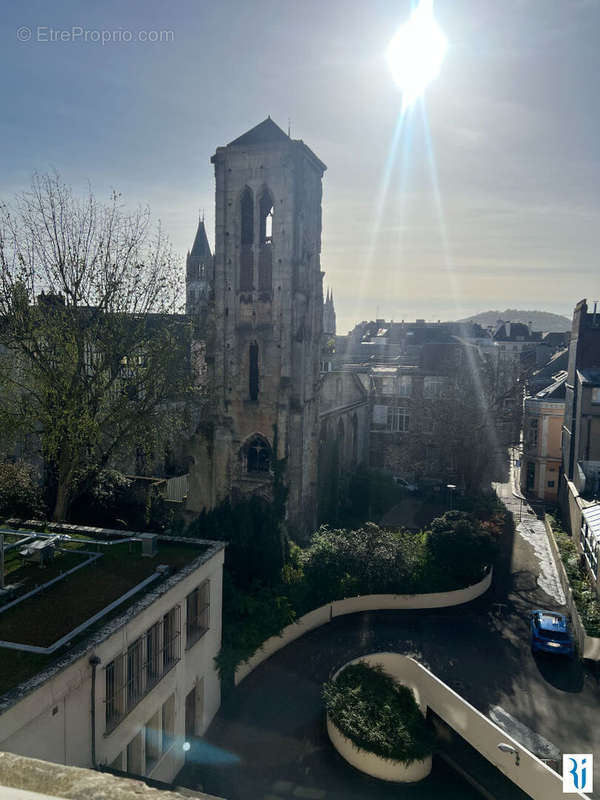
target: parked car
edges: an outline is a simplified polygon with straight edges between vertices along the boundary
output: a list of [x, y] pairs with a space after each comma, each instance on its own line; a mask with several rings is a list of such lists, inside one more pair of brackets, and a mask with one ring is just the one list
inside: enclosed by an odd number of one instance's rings
[[413, 493], [418, 491], [417, 485], [411, 483], [405, 479], [400, 476], [393, 476], [394, 483], [401, 488], [408, 492]]
[[557, 612], [537, 609], [533, 611], [530, 616], [531, 640], [532, 653], [541, 652], [574, 656], [575, 652], [574, 639], [569, 629], [567, 617]]

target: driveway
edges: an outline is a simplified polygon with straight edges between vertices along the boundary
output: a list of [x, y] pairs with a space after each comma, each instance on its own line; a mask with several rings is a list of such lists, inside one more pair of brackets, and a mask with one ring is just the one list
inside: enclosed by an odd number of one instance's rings
[[[224, 704], [195, 753], [201, 767], [184, 771], [179, 782], [192, 787], [200, 782], [206, 791], [234, 800], [282, 800], [294, 798], [337, 798], [345, 800], [376, 798], [476, 797], [471, 789], [440, 763], [431, 777], [417, 786], [386, 785], [358, 774], [335, 754], [324, 732], [320, 687], [333, 670], [361, 654], [390, 650], [414, 656], [471, 703], [541, 754], [561, 752], [596, 752], [596, 786], [600, 787], [600, 727], [598, 721], [600, 692], [596, 681], [579, 663], [532, 656], [529, 645], [528, 612], [535, 607], [560, 608], [560, 598], [539, 544], [532, 540], [533, 515], [513, 496], [511, 480], [495, 488], [509, 508], [521, 517], [523, 535], [507, 536], [491, 590], [483, 597], [463, 607], [436, 611], [363, 613], [337, 619], [295, 641], [256, 669]], [[218, 763], [233, 758], [235, 763]]]

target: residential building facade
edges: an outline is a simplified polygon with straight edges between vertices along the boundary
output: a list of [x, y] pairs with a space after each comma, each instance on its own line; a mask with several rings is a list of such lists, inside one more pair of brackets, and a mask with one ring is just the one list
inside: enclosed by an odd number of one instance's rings
[[562, 431], [562, 475], [559, 497], [564, 519], [596, 582], [600, 587], [600, 577], [598, 573], [598, 551], [600, 547], [600, 530], [595, 509], [599, 506], [600, 492], [600, 318], [595, 305], [592, 313], [588, 309], [587, 302], [584, 298], [575, 306], [569, 349], [568, 372], [566, 382], [565, 410]]
[[82, 638], [73, 633], [74, 643], [66, 642], [64, 652], [26, 680], [18, 684], [0, 697], [0, 750], [79, 767], [109, 766], [121, 771], [171, 783], [185, 762], [185, 742], [203, 734], [220, 706], [220, 680], [214, 661], [221, 643], [222, 572], [224, 556], [224, 543], [166, 539], [158, 540], [158, 552], [154, 555], [159, 573], [162, 548], [184, 547], [190, 554], [189, 563], [165, 573], [165, 577], [120, 607], [119, 615]]
[[548, 387], [542, 390], [532, 397], [525, 397], [523, 423], [523, 450], [520, 475], [521, 490], [529, 497], [548, 502], [556, 502], [558, 496], [559, 478], [561, 463], [561, 438], [565, 404], [565, 394], [566, 372], [557, 374], [555, 381]]

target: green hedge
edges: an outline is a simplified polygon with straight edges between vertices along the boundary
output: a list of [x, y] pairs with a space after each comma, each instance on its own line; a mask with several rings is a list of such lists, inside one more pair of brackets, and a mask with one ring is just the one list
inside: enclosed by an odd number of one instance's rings
[[588, 636], [600, 637], [600, 603], [590, 578], [588, 574], [581, 564], [581, 556], [576, 545], [568, 534], [564, 531], [556, 518], [551, 515], [547, 515], [573, 594], [573, 598], [585, 630]]
[[224, 570], [223, 577], [223, 614], [222, 647], [215, 660], [226, 691], [232, 687], [236, 667], [251, 657], [267, 639], [279, 633], [296, 619], [296, 614], [288, 598], [265, 586], [257, 587], [250, 593], [236, 587], [229, 573]]
[[451, 591], [471, 585], [482, 579], [495, 558], [497, 537], [502, 529], [502, 524], [492, 521], [481, 523], [475, 518], [462, 512], [452, 511], [433, 521], [431, 530], [417, 533], [385, 530], [370, 522], [357, 530], [321, 528], [313, 535], [310, 546], [305, 549], [292, 545], [278, 583], [269, 586], [263, 582], [250, 586], [241, 585], [235, 571], [224, 587], [223, 626], [223, 646], [217, 662], [223, 679], [230, 684], [237, 665], [250, 657], [266, 639], [277, 634], [297, 617], [335, 600], [367, 594], [412, 594]]
[[481, 580], [496, 557], [497, 547], [495, 534], [485, 528], [473, 517], [462, 512], [452, 511], [433, 521], [432, 530], [415, 533], [382, 529], [371, 522], [356, 530], [320, 528], [313, 536], [309, 547], [305, 550], [298, 549], [292, 552], [290, 564], [284, 569], [285, 592], [289, 594], [295, 609], [300, 615], [329, 602], [353, 596], [371, 594], [412, 594], [450, 591], [471, 585]]
[[408, 764], [431, 755], [434, 749], [434, 734], [418, 707], [411, 689], [397, 683], [378, 666], [373, 667], [363, 661], [347, 667], [334, 679], [323, 685], [323, 696], [330, 719], [340, 731], [358, 747], [387, 759], [392, 759]]

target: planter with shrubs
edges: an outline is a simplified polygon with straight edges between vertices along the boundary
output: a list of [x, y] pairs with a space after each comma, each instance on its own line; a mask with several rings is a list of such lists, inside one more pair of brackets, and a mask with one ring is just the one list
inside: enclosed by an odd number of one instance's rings
[[426, 777], [431, 770], [434, 734], [417, 703], [411, 689], [398, 683], [379, 666], [371, 666], [363, 661], [346, 666], [324, 685], [323, 692], [327, 715], [327, 729], [332, 743], [341, 756], [353, 766], [363, 772], [379, 779], [398, 782], [416, 782]]

